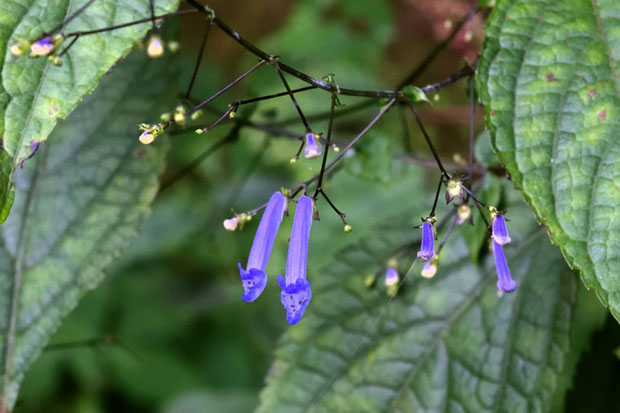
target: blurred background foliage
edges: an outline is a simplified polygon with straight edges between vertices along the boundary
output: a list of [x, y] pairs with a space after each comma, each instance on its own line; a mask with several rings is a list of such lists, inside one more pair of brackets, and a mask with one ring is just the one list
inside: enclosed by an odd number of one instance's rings
[[[243, 127], [228, 143], [179, 180], [171, 181], [207, 148], [227, 136], [234, 127], [228, 123], [204, 135], [195, 135], [190, 127], [172, 132], [168, 167], [162, 179], [164, 186], [138, 239], [134, 241], [97, 289], [88, 293], [63, 324], [25, 379], [16, 412], [249, 412], [255, 408], [278, 338], [287, 327], [273, 276], [284, 268], [289, 220], [285, 220], [269, 264], [270, 283], [259, 301], [244, 304], [236, 263], [246, 261], [258, 219], [235, 233], [225, 231], [221, 221], [231, 216], [231, 209], [241, 212], [263, 204], [273, 190], [302, 181], [319, 171], [320, 159], [289, 164], [299, 142]], [[332, 72], [342, 87], [373, 89], [395, 87], [447, 34], [472, 5], [466, 0], [319, 0], [294, 2], [277, 0], [267, 2], [214, 0], [209, 3], [219, 17], [248, 39], [317, 79]], [[438, 175], [416, 125], [403, 119], [397, 107], [378, 124], [327, 184], [325, 189], [355, 230], [345, 235], [339, 219], [322, 200], [318, 204], [322, 220], [314, 224], [310, 243], [309, 278], [346, 244], [371, 235], [371, 227], [409, 208], [433, 191]], [[438, 101], [419, 110], [447, 165], [463, 164], [467, 156], [468, 110], [465, 81], [442, 90]], [[192, 96], [201, 101], [256, 63], [256, 59], [217, 30], [212, 28], [203, 63]], [[483, 18], [479, 16], [462, 30], [455, 40], [415, 83], [420, 86], [440, 80], [474, 59], [481, 45]], [[176, 58], [181, 74], [177, 84], [152, 85], [185, 91], [205, 26], [202, 18], [192, 15], [181, 18], [180, 48]], [[223, 109], [229, 102], [284, 90], [275, 71], [264, 66], [212, 104]], [[259, 122], [279, 121], [293, 132], [304, 132], [289, 99], [284, 97], [241, 109], [238, 114]], [[376, 106], [336, 119], [334, 140], [344, 143], [360, 131], [376, 111]], [[316, 90], [297, 95], [306, 115], [329, 110], [329, 94]], [[619, 337], [618, 324], [611, 322], [596, 336], [593, 351], [613, 353]], [[571, 411], [587, 411], [581, 393], [569, 395]], [[602, 367], [612, 384], [620, 371], [616, 360]], [[581, 366], [577, 381], [588, 385], [592, 367]], [[617, 401], [597, 399], [597, 411], [611, 411]], [[412, 152], [418, 166], [393, 158]], [[315, 130], [326, 131], [326, 119], [310, 122]], [[477, 132], [482, 132], [482, 112], [477, 113]], [[212, 122], [214, 114], [206, 114], [199, 126]], [[358, 100], [346, 97], [341, 100], [347, 106]], [[303, 85], [294, 79], [289, 79], [292, 88]], [[489, 187], [489, 196], [498, 197], [497, 190]]]

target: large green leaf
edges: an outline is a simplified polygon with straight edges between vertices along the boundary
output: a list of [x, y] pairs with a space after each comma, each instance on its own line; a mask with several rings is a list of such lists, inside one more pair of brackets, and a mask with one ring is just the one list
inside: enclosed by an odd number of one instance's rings
[[73, 308], [84, 291], [95, 286], [103, 277], [102, 270], [125, 248], [143, 220], [155, 195], [164, 160], [164, 141], [146, 148], [137, 141], [136, 123], [162, 110], [170, 100], [170, 92], [152, 86], [171, 77], [168, 62], [151, 62], [144, 58], [138, 59], [131, 58], [104, 80], [96, 93], [86, 98], [81, 106], [65, 121], [60, 123], [49, 140], [15, 177], [16, 189], [15, 203], [12, 214], [1, 227], [0, 252], [0, 348], [3, 383], [2, 402], [10, 407], [14, 403], [21, 379], [65, 314]]
[[[558, 251], [548, 244], [541, 230], [524, 239], [523, 232], [512, 231], [513, 243], [506, 248], [517, 289], [511, 294], [498, 295], [492, 259], [489, 255], [481, 266], [472, 265], [467, 248], [455, 232], [443, 253], [439, 271], [431, 281], [419, 276], [420, 264], [416, 266], [396, 297], [390, 303], [381, 282], [371, 291], [363, 285], [367, 273], [374, 272], [380, 275], [385, 271], [385, 262], [394, 255], [405, 252], [403, 263], [409, 264], [416, 251], [411, 247], [412, 229], [396, 219], [392, 227], [383, 227], [365, 241], [344, 251], [337, 260], [310, 280], [313, 284], [313, 299], [302, 322], [289, 330], [279, 345], [258, 412], [394, 412], [450, 411], [471, 412], [496, 411], [548, 411], [560, 407], [580, 350], [594, 328], [600, 325], [604, 309], [588, 302], [593, 296], [580, 294], [577, 276], [569, 271]], [[534, 225], [532, 219], [512, 208], [513, 227], [529, 232]]]
[[500, 158], [541, 222], [545, 224], [554, 243], [560, 246], [569, 265], [580, 269], [586, 286], [591, 287], [616, 318], [620, 319], [620, 144], [618, 132], [620, 128], [620, 3], [616, 0], [498, 0], [487, 24], [485, 42], [479, 68], [479, 88], [494, 146]]
[[[8, 46], [20, 40], [31, 41], [40, 37], [43, 32], [51, 30], [88, 0], [3, 0], [0, 5], [0, 134], [5, 149], [12, 158], [10, 168], [6, 167], [7, 157], [3, 155], [2, 169], [10, 169], [10, 178], [20, 159], [30, 154], [30, 141], [45, 142], [59, 119], [64, 118], [73, 111], [81, 99], [93, 90], [110, 67], [130, 51], [135, 42], [143, 37], [150, 27], [150, 23], [136, 25], [118, 30], [81, 37], [63, 57], [63, 65], [57, 68], [45, 58], [13, 57]], [[68, 33], [81, 30], [91, 30], [129, 22], [150, 16], [149, 0], [97, 0], [86, 10], [68, 23], [63, 32]], [[0, 210], [7, 211], [11, 203], [12, 180], [3, 173], [0, 177]], [[172, 11], [177, 7], [179, 0], [156, 0], [155, 5], [156, 13], [160, 14]], [[0, 213], [0, 223], [6, 217]]]

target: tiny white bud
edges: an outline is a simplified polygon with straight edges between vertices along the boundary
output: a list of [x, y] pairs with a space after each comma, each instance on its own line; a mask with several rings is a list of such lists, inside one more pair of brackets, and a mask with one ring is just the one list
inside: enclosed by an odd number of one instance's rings
[[139, 140], [142, 144], [147, 145], [151, 144], [154, 141], [155, 137], [153, 134], [149, 133], [149, 131], [145, 131], [139, 136]]
[[239, 223], [238, 219], [235, 217], [233, 218], [224, 220], [223, 223], [224, 228], [229, 231], [235, 231]]

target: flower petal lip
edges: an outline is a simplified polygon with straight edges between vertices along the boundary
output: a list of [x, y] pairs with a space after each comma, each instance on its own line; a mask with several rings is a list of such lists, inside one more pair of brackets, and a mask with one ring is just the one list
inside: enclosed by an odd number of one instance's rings
[[434, 238], [432, 226], [429, 222], [424, 222], [422, 226], [422, 238], [420, 251], [417, 253], [417, 257], [422, 260], [425, 261], [431, 260], [435, 255], [434, 248]]
[[282, 290], [281, 295], [281, 301], [285, 308], [286, 312], [286, 320], [289, 325], [293, 325], [300, 321], [312, 297], [311, 290], [311, 284], [305, 279], [299, 279], [293, 284], [286, 285], [285, 279], [280, 275], [278, 275], [278, 283]]
[[511, 239], [509, 235], [506, 227], [505, 218], [501, 215], [496, 215], [493, 220], [492, 236], [495, 242], [501, 245], [507, 244], [511, 242]]
[[278, 274], [278, 284], [282, 290], [281, 295], [281, 301], [287, 313], [286, 317], [289, 324], [295, 324], [300, 321], [307, 306], [311, 299], [311, 285], [306, 279], [306, 273], [308, 250], [308, 246], [310, 231], [313, 219], [313, 203], [311, 198], [303, 194], [299, 199], [294, 218], [287, 257], [286, 272], [285, 278]]
[[275, 192], [268, 202], [256, 232], [247, 263], [246, 270], [243, 270], [240, 262], [238, 265], [245, 292], [241, 297], [246, 301], [253, 301], [261, 294], [265, 287], [267, 280], [267, 275], [265, 271], [286, 206], [286, 198], [281, 192]]
[[501, 290], [507, 292], [513, 291], [516, 287], [516, 283], [512, 280], [503, 249], [502, 245], [493, 240], [493, 251], [497, 275], [498, 277], [497, 287]]

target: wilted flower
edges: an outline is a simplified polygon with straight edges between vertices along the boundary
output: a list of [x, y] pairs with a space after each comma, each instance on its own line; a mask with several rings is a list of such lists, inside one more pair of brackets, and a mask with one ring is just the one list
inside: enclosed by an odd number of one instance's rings
[[437, 255], [431, 260], [426, 262], [421, 272], [421, 275], [426, 278], [432, 278], [436, 273], [438, 269], [438, 257]]
[[466, 221], [470, 223], [471, 224], [473, 224], [473, 218], [472, 209], [470, 205], [466, 204], [462, 204], [457, 207], [457, 214], [455, 224], [459, 225]]
[[498, 277], [497, 287], [501, 290], [507, 292], [513, 291], [516, 286], [515, 282], [512, 280], [505, 256], [504, 254], [502, 245], [493, 240], [493, 251], [497, 275]]
[[54, 49], [54, 44], [51, 36], [47, 36], [42, 39], [35, 42], [30, 46], [31, 52], [31, 56], [33, 57], [46, 56], [50, 54]]
[[456, 178], [452, 178], [447, 181], [446, 186], [446, 194], [445, 192], [446, 203], [449, 203], [453, 198], [458, 197], [463, 203], [466, 199], [467, 195], [463, 188], [461, 180]]
[[152, 34], [148, 40], [147, 49], [147, 55], [152, 58], [158, 58], [162, 56], [164, 52], [163, 44], [161, 38], [158, 34]]
[[241, 263], [238, 264], [241, 279], [243, 283], [244, 291], [242, 299], [248, 302], [254, 301], [261, 294], [265, 287], [267, 280], [267, 275], [265, 271], [273, 246], [286, 206], [286, 197], [280, 192], [275, 192], [268, 202], [260, 222], [252, 245], [245, 271], [241, 266]]
[[298, 323], [311, 299], [311, 285], [306, 279], [306, 272], [308, 249], [309, 236], [313, 218], [313, 203], [311, 198], [303, 194], [299, 199], [294, 218], [287, 258], [285, 278], [278, 274], [278, 283], [282, 290], [281, 295], [281, 301], [286, 311], [286, 318], [288, 323], [292, 325]]
[[321, 155], [322, 152], [320, 144], [318, 140], [318, 135], [310, 132], [306, 134], [306, 143], [304, 151], [304, 154], [307, 159], [315, 158]]
[[432, 225], [427, 221], [425, 221], [422, 226], [422, 235], [421, 248], [417, 255], [418, 258], [424, 261], [428, 261], [432, 259], [435, 255], [434, 248], [434, 233]]

